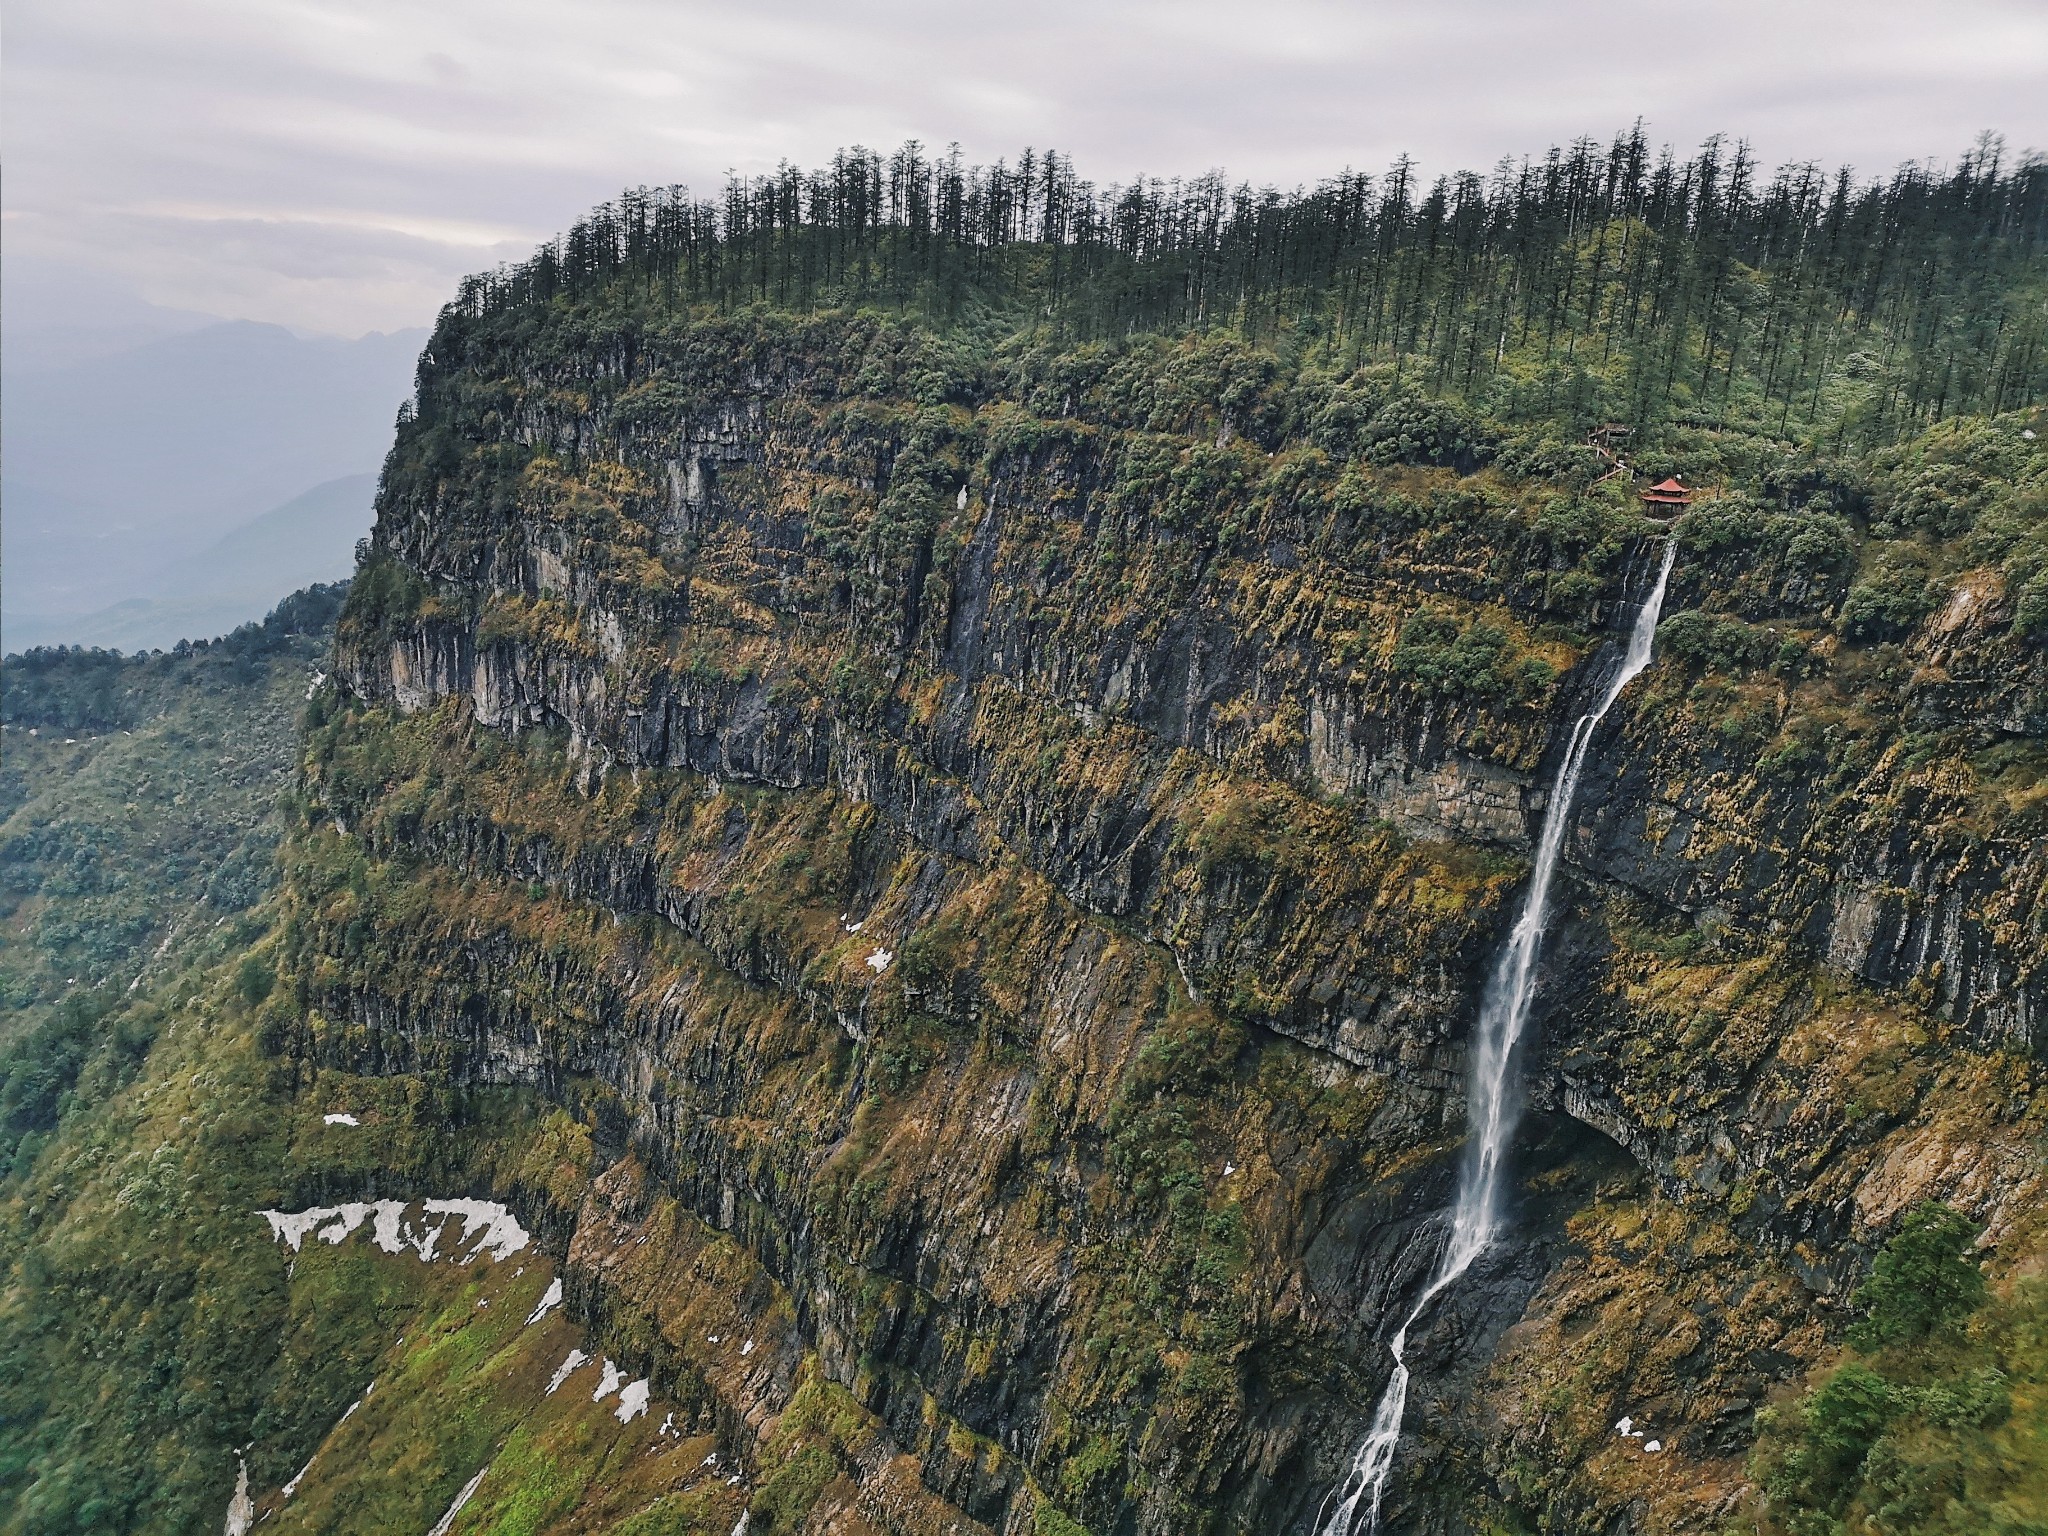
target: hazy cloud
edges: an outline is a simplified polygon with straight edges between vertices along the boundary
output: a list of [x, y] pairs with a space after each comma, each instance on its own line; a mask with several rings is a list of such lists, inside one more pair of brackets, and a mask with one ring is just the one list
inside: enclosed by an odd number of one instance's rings
[[16, 0], [8, 12], [6, 251], [23, 269], [94, 273], [155, 303], [349, 334], [427, 321], [460, 275], [518, 255], [624, 184], [681, 181], [708, 192], [727, 172], [817, 161], [842, 144], [959, 143], [977, 159], [1053, 144], [1099, 181], [1207, 171], [1292, 185], [1411, 152], [1430, 172], [1476, 166], [1646, 117], [1654, 136], [1688, 146], [1714, 131], [1750, 138], [1766, 162], [1811, 158], [1880, 173], [1907, 159], [1954, 156], [1982, 128], [2004, 132], [2018, 148], [2048, 144], [2048, 9], [2033, 0], [1594, 0], [1371, 3], [1045, 0], [1032, 6], [787, 0], [740, 6], [654, 0]]

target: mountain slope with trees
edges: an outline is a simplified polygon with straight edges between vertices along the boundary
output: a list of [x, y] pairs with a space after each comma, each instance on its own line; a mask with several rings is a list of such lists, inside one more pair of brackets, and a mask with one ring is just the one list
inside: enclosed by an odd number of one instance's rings
[[[423, 1466], [406, 1519], [481, 1479], [447, 1529], [921, 1533], [1306, 1533], [1365, 1430], [1458, 1164], [1466, 1032], [1526, 871], [1544, 783], [1670, 540], [1678, 546], [1656, 657], [1596, 738], [1569, 837], [1526, 1082], [1512, 1231], [1421, 1326], [1387, 1529], [1435, 1532], [1995, 1531], [2040, 1519], [2048, 1045], [2048, 529], [2041, 166], [1996, 148], [1871, 185], [1800, 168], [1766, 179], [1725, 144], [1680, 161], [1627, 134], [1481, 179], [1345, 178], [1294, 196], [1198, 184], [1091, 189], [1057, 155], [979, 170], [910, 149], [734, 184], [723, 200], [631, 193], [522, 265], [466, 284], [431, 336], [379, 486], [377, 523], [304, 714], [275, 895], [193, 964], [118, 1075], [91, 1074], [2, 1185], [19, 1383], [86, 1371], [126, 1417], [22, 1387], [0, 1432], [15, 1528], [211, 1529], [245, 1446], [257, 1507], [296, 1519], [283, 1487], [366, 1378], [413, 1383], [360, 1442], [365, 1467]], [[659, 1425], [535, 1441], [502, 1396], [532, 1361], [451, 1377], [499, 1336], [434, 1295], [403, 1305], [368, 1266], [284, 1266], [253, 1204], [442, 1196], [455, 1187], [522, 1213], [585, 1344], [647, 1382], [713, 1462], [658, 1489]], [[315, 1293], [346, 1337], [304, 1405], [286, 1399]], [[94, 1339], [149, 1294], [178, 1298], [136, 1348], [101, 1362]], [[152, 1503], [88, 1502], [149, 1457], [184, 1474]], [[148, 1197], [206, 1232], [152, 1254], [132, 1223]], [[319, 1484], [334, 1530], [371, 1530], [397, 1506]], [[42, 693], [83, 720], [94, 666], [66, 656]], [[266, 1321], [227, 1350], [205, 1320], [226, 1295]], [[316, 1121], [341, 1105], [373, 1107], [351, 1152]], [[92, 1052], [124, 1036], [120, 1008], [76, 1032]], [[1638, 491], [1676, 473], [1691, 505], [1646, 505]], [[161, 1144], [183, 1183], [137, 1182]], [[28, 900], [71, 898], [40, 865]]]

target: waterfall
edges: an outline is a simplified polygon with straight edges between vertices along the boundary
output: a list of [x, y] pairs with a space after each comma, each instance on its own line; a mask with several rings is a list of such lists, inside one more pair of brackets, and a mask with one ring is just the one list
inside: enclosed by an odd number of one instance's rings
[[1676, 547], [1675, 539], [1666, 542], [1657, 578], [1636, 619], [1622, 663], [1595, 706], [1576, 721], [1552, 786], [1539, 836], [1530, 884], [1521, 910], [1483, 996], [1467, 1068], [1467, 1140], [1448, 1238], [1426, 1284], [1389, 1345], [1395, 1365], [1367, 1433], [1335, 1495], [1336, 1506], [1318, 1528], [1318, 1536], [1351, 1536], [1363, 1506], [1365, 1532], [1377, 1531], [1382, 1497], [1399, 1441], [1411, 1377], [1403, 1356], [1410, 1331], [1436, 1298], [1470, 1268], [1494, 1237], [1498, 1225], [1502, 1169], [1520, 1108], [1510, 1073], [1534, 1000], [1550, 889], [1588, 750], [1597, 728], [1629, 682], [1648, 666]]

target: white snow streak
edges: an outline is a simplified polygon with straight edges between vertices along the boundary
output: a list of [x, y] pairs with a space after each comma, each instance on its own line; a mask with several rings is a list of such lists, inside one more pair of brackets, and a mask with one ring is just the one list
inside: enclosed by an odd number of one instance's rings
[[236, 1488], [229, 1504], [224, 1527], [224, 1536], [246, 1536], [254, 1521], [255, 1509], [248, 1490], [248, 1473], [245, 1461], [238, 1452], [239, 1469]]
[[602, 1370], [600, 1382], [591, 1400], [596, 1402], [618, 1390], [624, 1379], [623, 1371], [608, 1358], [602, 1361]]
[[[291, 1499], [318, 1458], [321, 1447], [316, 1447], [308, 1461], [293, 1478], [284, 1485], [281, 1491], [283, 1501]], [[329, 1433], [329, 1438], [345, 1424], [374, 1390], [373, 1380], [361, 1396], [349, 1405]]]
[[337, 1125], [351, 1127], [357, 1127], [361, 1122], [351, 1113], [341, 1113], [330, 1113], [323, 1116], [323, 1124], [330, 1126]]
[[281, 1500], [286, 1501], [292, 1498], [318, 1458], [318, 1447], [309, 1460], [281, 1489]]
[[480, 1469], [462, 1489], [446, 1512], [430, 1531], [427, 1536], [446, 1536], [457, 1516], [479, 1487], [487, 1470], [487, 1466]]
[[526, 1324], [530, 1325], [541, 1320], [550, 1312], [560, 1307], [563, 1301], [563, 1283], [557, 1277], [550, 1285], [538, 1304], [525, 1320]]
[[894, 957], [892, 952], [886, 949], [877, 949], [867, 959], [865, 963], [878, 974], [884, 971], [892, 961]]
[[429, 1200], [424, 1204], [427, 1214], [445, 1214], [461, 1216], [464, 1222], [463, 1242], [467, 1242], [481, 1228], [482, 1235], [466, 1257], [471, 1259], [488, 1250], [499, 1261], [525, 1249], [531, 1242], [531, 1236], [503, 1204], [467, 1199], [452, 1200]]
[[543, 1394], [551, 1396], [561, 1387], [573, 1372], [589, 1361], [590, 1357], [579, 1349], [572, 1349], [568, 1355], [552, 1376]]
[[270, 1224], [273, 1240], [282, 1239], [295, 1254], [313, 1226], [334, 1212], [325, 1208], [314, 1208], [304, 1212], [290, 1214], [268, 1210], [260, 1212]]

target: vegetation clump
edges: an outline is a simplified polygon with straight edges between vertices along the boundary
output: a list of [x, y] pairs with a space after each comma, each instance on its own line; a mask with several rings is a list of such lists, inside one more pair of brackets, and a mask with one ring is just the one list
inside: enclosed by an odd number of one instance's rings
[[1393, 674], [1426, 697], [1449, 700], [1475, 698], [1521, 704], [1542, 695], [1556, 680], [1555, 668], [1539, 656], [1519, 654], [1507, 629], [1481, 618], [1462, 620], [1446, 611], [1422, 610], [1405, 619], [1388, 662]]
[[1864, 1315], [1848, 1332], [1854, 1352], [1822, 1377], [1802, 1398], [1760, 1416], [1761, 1439], [1753, 1460], [1771, 1525], [1794, 1536], [1841, 1536], [1855, 1531], [1887, 1536], [1954, 1536], [1991, 1530], [2023, 1529], [2042, 1518], [2048, 1463], [2043, 1454], [2042, 1388], [2048, 1381], [2048, 1291], [2037, 1278], [2017, 1281], [2001, 1293], [1993, 1293], [1971, 1249], [1979, 1229], [1962, 1214], [1936, 1201], [1913, 1208], [1880, 1252], [1853, 1300]]

